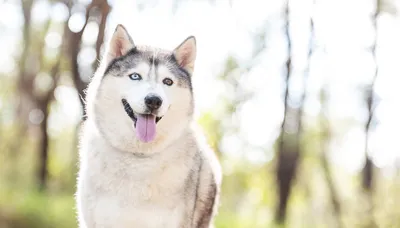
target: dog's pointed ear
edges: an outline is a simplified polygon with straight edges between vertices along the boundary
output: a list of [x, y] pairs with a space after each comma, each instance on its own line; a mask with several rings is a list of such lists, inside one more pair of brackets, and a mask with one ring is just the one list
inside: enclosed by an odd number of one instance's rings
[[122, 56], [128, 53], [128, 51], [134, 48], [135, 48], [134, 42], [123, 25], [119, 24], [118, 24], [114, 32], [110, 41], [108, 49], [106, 58], [108, 63], [112, 61], [114, 59]]
[[175, 48], [173, 52], [178, 64], [187, 71], [191, 74], [193, 73], [195, 60], [196, 58], [196, 40], [194, 36], [190, 36], [184, 40], [179, 46]]

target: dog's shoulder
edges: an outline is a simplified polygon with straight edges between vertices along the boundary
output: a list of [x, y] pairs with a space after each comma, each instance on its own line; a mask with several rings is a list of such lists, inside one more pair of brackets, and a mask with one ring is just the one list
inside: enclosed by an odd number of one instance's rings
[[196, 125], [192, 125], [191, 130], [192, 128], [192, 135], [196, 143], [196, 147], [197, 151], [203, 162], [203, 169], [209, 169], [213, 176], [217, 185], [221, 184], [222, 176], [222, 170], [217, 156], [215, 152], [210, 146], [206, 138], [206, 136], [200, 127]]

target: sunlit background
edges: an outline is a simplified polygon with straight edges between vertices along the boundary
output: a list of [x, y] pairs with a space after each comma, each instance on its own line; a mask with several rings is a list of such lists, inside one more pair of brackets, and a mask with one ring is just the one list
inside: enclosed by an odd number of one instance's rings
[[14, 0], [0, 0], [0, 228], [76, 228], [74, 201], [77, 155], [77, 129], [82, 120], [84, 91], [108, 40], [118, 23], [127, 28], [136, 44], [146, 44], [172, 50], [189, 35], [196, 35], [198, 50], [194, 78], [196, 106], [196, 121], [202, 126], [222, 165], [224, 175], [220, 209], [215, 221], [216, 228], [301, 227], [400, 227], [400, 136], [400, 19], [399, 15], [400, 1], [392, 0], [236, 0]]

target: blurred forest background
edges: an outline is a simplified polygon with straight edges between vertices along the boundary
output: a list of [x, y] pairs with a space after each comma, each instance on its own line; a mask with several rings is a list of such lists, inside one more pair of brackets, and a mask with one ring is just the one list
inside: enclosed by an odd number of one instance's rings
[[196, 120], [201, 124], [220, 159], [224, 172], [221, 206], [215, 222], [217, 228], [262, 227], [344, 227], [400, 227], [400, 147], [399, 141], [400, 115], [400, 32], [399, 1], [391, 0], [258, 0], [136, 0], [0, 0], [0, 228], [67, 228], [76, 227], [73, 196], [77, 169], [77, 130], [82, 120], [84, 91], [97, 65], [106, 41], [118, 23], [124, 24], [137, 44], [147, 44], [172, 49], [189, 35], [195, 35], [198, 43], [198, 56], [195, 73]]

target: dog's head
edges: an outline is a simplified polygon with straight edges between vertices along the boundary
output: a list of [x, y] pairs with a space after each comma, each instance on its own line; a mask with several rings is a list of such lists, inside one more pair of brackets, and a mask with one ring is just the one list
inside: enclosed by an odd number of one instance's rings
[[91, 102], [95, 122], [102, 135], [116, 148], [129, 151], [154, 149], [182, 133], [192, 117], [193, 111], [193, 102], [191, 78], [193, 71], [196, 54], [196, 42], [194, 37], [189, 37], [185, 40], [172, 51], [163, 50], [145, 46], [136, 46], [127, 31], [122, 25], [118, 25], [112, 37], [108, 47], [102, 60], [103, 70], [97, 72], [91, 84], [98, 84], [89, 87], [89, 92], [93, 98]]

